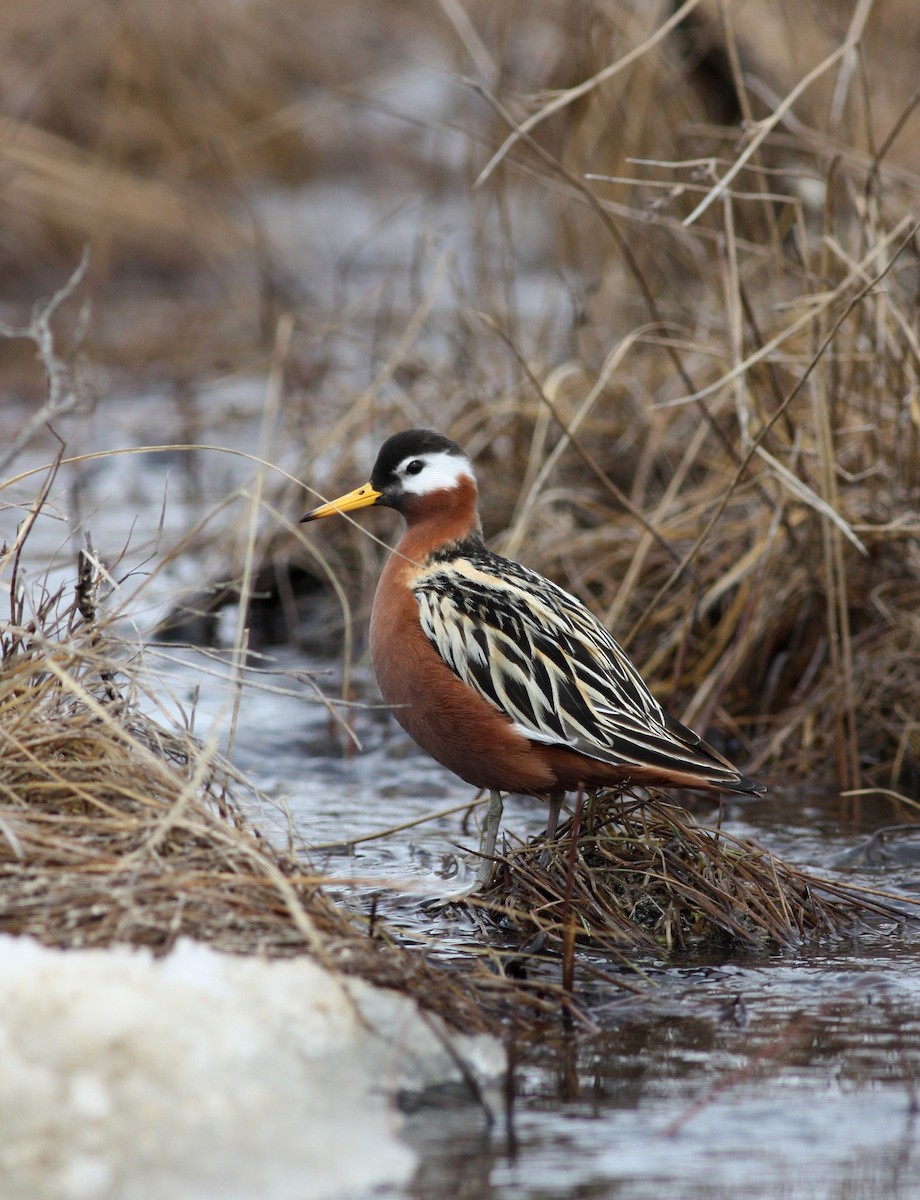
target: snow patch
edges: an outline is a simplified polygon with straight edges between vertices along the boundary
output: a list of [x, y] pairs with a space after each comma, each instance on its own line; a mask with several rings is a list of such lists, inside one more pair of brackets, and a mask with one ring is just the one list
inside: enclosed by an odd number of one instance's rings
[[[401, 1120], [391, 1100], [400, 1089], [420, 1089], [458, 1078], [457, 1068], [432, 1026], [405, 997], [338, 977], [308, 959], [274, 961], [228, 956], [186, 940], [162, 960], [135, 948], [61, 952], [26, 938], [0, 937], [0, 1168], [4, 1200], [243, 1200], [319, 1200], [362, 1195], [375, 1186], [405, 1182], [415, 1168], [414, 1154], [398, 1139]], [[455, 1040], [466, 1062], [483, 1076], [501, 1071], [502, 1053], [492, 1038]]]

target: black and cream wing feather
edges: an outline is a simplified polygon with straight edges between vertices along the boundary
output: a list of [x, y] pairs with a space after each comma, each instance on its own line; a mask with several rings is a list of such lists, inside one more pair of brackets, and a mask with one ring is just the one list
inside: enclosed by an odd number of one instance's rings
[[426, 562], [412, 581], [424, 633], [448, 666], [466, 684], [511, 720], [518, 730], [537, 742], [568, 748], [595, 759], [616, 765], [688, 772], [729, 788], [749, 782], [689, 730], [664, 712], [614, 638], [577, 599], [548, 580], [517, 563], [492, 554], [482, 544], [466, 543]]

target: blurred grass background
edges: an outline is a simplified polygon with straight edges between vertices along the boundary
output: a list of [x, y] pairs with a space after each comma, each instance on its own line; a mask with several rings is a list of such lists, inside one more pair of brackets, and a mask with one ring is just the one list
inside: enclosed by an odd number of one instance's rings
[[[623, 0], [547, 3], [243, 0], [37, 2], [0, 11], [0, 225], [1, 319], [15, 325], [68, 275], [88, 243], [92, 259], [79, 295], [93, 306], [81, 349], [109, 388], [150, 398], [150, 387], [194, 398], [217, 381], [283, 370], [282, 443], [302, 445], [301, 477], [329, 493], [364, 482], [381, 438], [411, 424], [432, 424], [460, 440], [479, 463], [486, 531], [496, 548], [522, 558], [587, 600], [623, 642], [663, 701], [696, 727], [721, 726], [746, 770], [920, 795], [920, 420], [916, 219], [920, 216], [920, 57], [910, 0], [692, 0], [682, 5]], [[355, 603], [356, 628], [368, 606], [383, 550], [345, 525], [323, 532], [323, 552]], [[0, 345], [0, 375], [5, 394], [40, 400], [45, 380], [27, 341]], [[299, 565], [318, 572], [307, 537], [267, 523], [258, 548], [274, 579]], [[304, 497], [291, 487], [271, 497], [296, 522]], [[387, 521], [371, 517], [367, 527], [387, 537]]]

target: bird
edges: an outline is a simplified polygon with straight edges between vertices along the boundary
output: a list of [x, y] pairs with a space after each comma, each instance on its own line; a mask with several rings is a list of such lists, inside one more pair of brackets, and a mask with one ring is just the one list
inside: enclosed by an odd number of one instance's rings
[[552, 841], [566, 793], [607, 787], [651, 785], [760, 796], [767, 788], [747, 777], [702, 738], [663, 709], [612, 635], [580, 600], [539, 573], [487, 549], [479, 516], [477, 479], [470, 458], [457, 443], [431, 429], [412, 429], [390, 436], [381, 446], [368, 483], [304, 514], [303, 523], [372, 506], [395, 509], [405, 520], [405, 530], [386, 560], [377, 585], [370, 622], [370, 652], [381, 695], [398, 723], [429, 755], [466, 782], [491, 794], [480, 850], [479, 888], [484, 891], [491, 881], [504, 794], [521, 793], [549, 801], [546, 841]]

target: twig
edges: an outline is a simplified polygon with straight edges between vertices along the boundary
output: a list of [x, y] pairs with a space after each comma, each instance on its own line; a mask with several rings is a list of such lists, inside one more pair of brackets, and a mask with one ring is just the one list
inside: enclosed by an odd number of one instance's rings
[[29, 419], [0, 456], [0, 473], [9, 465], [42, 427], [59, 417], [75, 409], [85, 398], [80, 391], [71, 369], [58, 355], [55, 348], [52, 320], [58, 310], [72, 295], [84, 279], [90, 259], [89, 247], [85, 246], [77, 267], [66, 283], [51, 298], [36, 305], [29, 325], [15, 328], [0, 321], [0, 337], [30, 339], [35, 345], [46, 374], [48, 390], [47, 398], [41, 409]]

